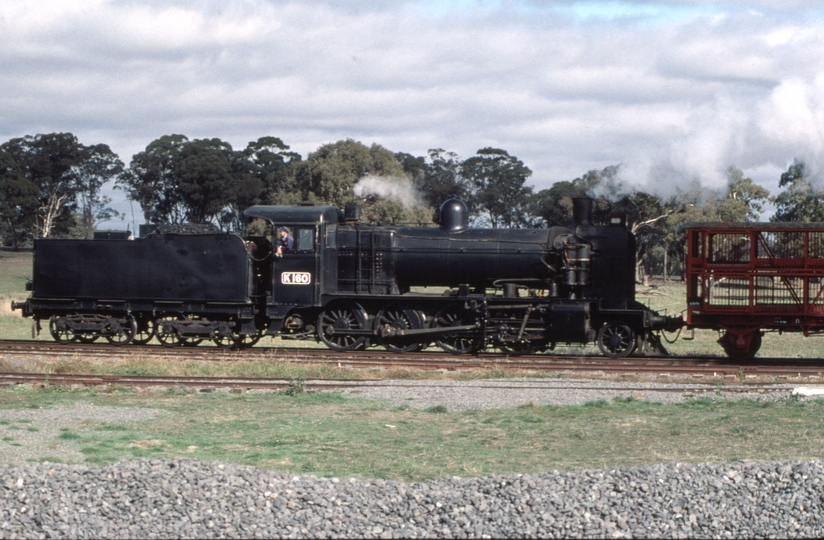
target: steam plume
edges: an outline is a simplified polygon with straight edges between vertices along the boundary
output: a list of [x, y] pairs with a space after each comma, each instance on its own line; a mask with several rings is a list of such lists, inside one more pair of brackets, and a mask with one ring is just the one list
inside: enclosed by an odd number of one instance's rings
[[409, 209], [422, 204], [423, 199], [413, 185], [410, 179], [404, 177], [364, 175], [354, 186], [354, 193], [356, 197], [365, 197], [369, 195], [375, 195], [381, 198], [392, 199], [401, 203], [405, 208]]

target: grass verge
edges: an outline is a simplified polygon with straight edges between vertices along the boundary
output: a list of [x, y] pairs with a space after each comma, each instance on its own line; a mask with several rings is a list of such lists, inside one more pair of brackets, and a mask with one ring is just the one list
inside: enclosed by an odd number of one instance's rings
[[[436, 406], [424, 411], [387, 407], [380, 403], [348, 398], [336, 393], [257, 394], [193, 393], [179, 388], [163, 394], [97, 395], [89, 392], [21, 389], [0, 391], [0, 410], [8, 412], [71, 406], [79, 400], [96, 406], [161, 409], [162, 414], [141, 422], [121, 423], [87, 421], [62, 427], [52, 442], [74, 447], [87, 463], [105, 463], [125, 458], [186, 456], [259, 466], [286, 472], [330, 476], [354, 476], [409, 480], [422, 480], [453, 475], [466, 476], [632, 466], [677, 460], [684, 462], [803, 459], [820, 458], [824, 434], [824, 401], [800, 402], [792, 399], [776, 402], [693, 400], [683, 404], [659, 404], [627, 399], [612, 402], [598, 401], [579, 406], [526, 406], [515, 409], [455, 412]], [[0, 423], [0, 444], [14, 444], [21, 425], [11, 422]], [[35, 417], [26, 429], [48, 428]]]

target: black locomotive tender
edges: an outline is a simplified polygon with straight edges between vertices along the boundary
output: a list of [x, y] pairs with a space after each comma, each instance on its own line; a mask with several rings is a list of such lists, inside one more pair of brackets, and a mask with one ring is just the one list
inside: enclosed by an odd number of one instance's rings
[[165, 346], [195, 344], [208, 338], [223, 346], [249, 345], [265, 335], [319, 340], [332, 349], [344, 352], [379, 345], [396, 352], [410, 352], [435, 343], [449, 353], [464, 354], [494, 347], [516, 354], [596, 341], [601, 351], [610, 358], [652, 350], [664, 353], [657, 331], [678, 329], [682, 319], [660, 315], [634, 300], [635, 241], [622, 216], [613, 216], [606, 227], [592, 224], [592, 199], [574, 200], [574, 226], [543, 229], [469, 229], [467, 207], [458, 199], [442, 204], [438, 229], [359, 225], [360, 208], [351, 204], [344, 213], [331, 206], [253, 206], [245, 211], [246, 217], [266, 220], [273, 229], [289, 226], [295, 239], [294, 250], [278, 258], [268, 237], [244, 237], [218, 232], [185, 234], [157, 231], [135, 240], [105, 237], [92, 240], [35, 240], [31, 298], [11, 306], [34, 318], [37, 332], [46, 320], [54, 340], [88, 342], [103, 337], [114, 344], [145, 343], [155, 337]]

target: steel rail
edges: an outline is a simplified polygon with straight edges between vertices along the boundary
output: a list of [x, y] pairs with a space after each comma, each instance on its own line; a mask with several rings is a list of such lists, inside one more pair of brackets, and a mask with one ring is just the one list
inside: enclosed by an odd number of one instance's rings
[[[367, 388], [439, 388], [450, 389], [456, 386], [437, 381], [419, 381], [415, 384], [398, 381], [384, 381], [337, 379], [313, 379], [297, 381], [283, 378], [153, 376], [29, 373], [0, 373], [0, 386], [31, 384], [75, 386], [142, 387], [183, 387], [207, 389], [222, 388], [239, 388], [248, 390], [263, 389], [282, 390], [297, 384], [308, 390], [316, 391]], [[621, 391], [696, 394], [705, 394], [720, 391], [716, 385], [706, 384], [673, 385], [635, 388], [618, 383], [590, 386], [560, 383], [556, 380], [546, 381], [531, 381], [520, 383], [499, 381], [491, 382], [460, 382], [460, 389], [472, 388], [479, 390], [535, 390], [560, 391], [565, 390], [588, 391]], [[791, 392], [791, 388], [785, 385], [749, 382], [723, 386], [720, 390], [726, 393], [758, 393]]]
[[443, 370], [447, 371], [505, 369], [515, 371], [559, 372], [620, 374], [667, 374], [672, 375], [735, 376], [742, 379], [748, 376], [824, 377], [824, 363], [820, 360], [798, 359], [758, 359], [743, 363], [734, 363], [725, 358], [647, 357], [630, 357], [619, 359], [590, 356], [552, 356], [546, 355], [510, 356], [499, 353], [488, 353], [472, 356], [458, 356], [441, 353], [396, 354], [386, 351], [357, 351], [341, 353], [325, 349], [266, 347], [254, 347], [240, 352], [212, 347], [183, 347], [137, 346], [119, 347], [108, 345], [86, 344], [67, 345], [37, 341], [0, 341], [0, 356], [45, 359], [79, 358], [92, 361], [120, 360], [131, 358], [149, 358], [173, 361], [199, 361], [218, 362], [271, 360], [281, 362], [323, 364], [351, 368]]

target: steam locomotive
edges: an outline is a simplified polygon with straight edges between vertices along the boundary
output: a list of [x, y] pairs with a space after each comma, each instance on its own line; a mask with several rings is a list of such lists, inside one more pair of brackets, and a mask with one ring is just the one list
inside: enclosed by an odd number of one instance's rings
[[[596, 343], [605, 356], [616, 358], [636, 352], [666, 352], [658, 339], [659, 330], [675, 330], [683, 324], [682, 319], [658, 314], [635, 300], [635, 242], [622, 215], [613, 215], [605, 226], [592, 223], [592, 199], [580, 198], [574, 200], [574, 223], [567, 227], [554, 226], [547, 229], [470, 229], [466, 204], [453, 198], [441, 206], [437, 228], [361, 225], [359, 207], [350, 204], [344, 211], [328, 206], [254, 206], [244, 211], [247, 217], [265, 220], [270, 234], [243, 238], [230, 233], [157, 231], [138, 239], [35, 240], [31, 297], [11, 306], [34, 318], [34, 332], [46, 320], [52, 337], [59, 342], [88, 342], [103, 338], [114, 344], [145, 343], [154, 338], [166, 346], [191, 345], [207, 340], [234, 347], [252, 344], [264, 335], [317, 340], [337, 351], [352, 351], [375, 345], [396, 352], [412, 352], [433, 344], [450, 353], [465, 354], [492, 347], [516, 354], [553, 349], [556, 345]], [[272, 244], [273, 232], [287, 226], [294, 236], [293, 249], [279, 257]]]

